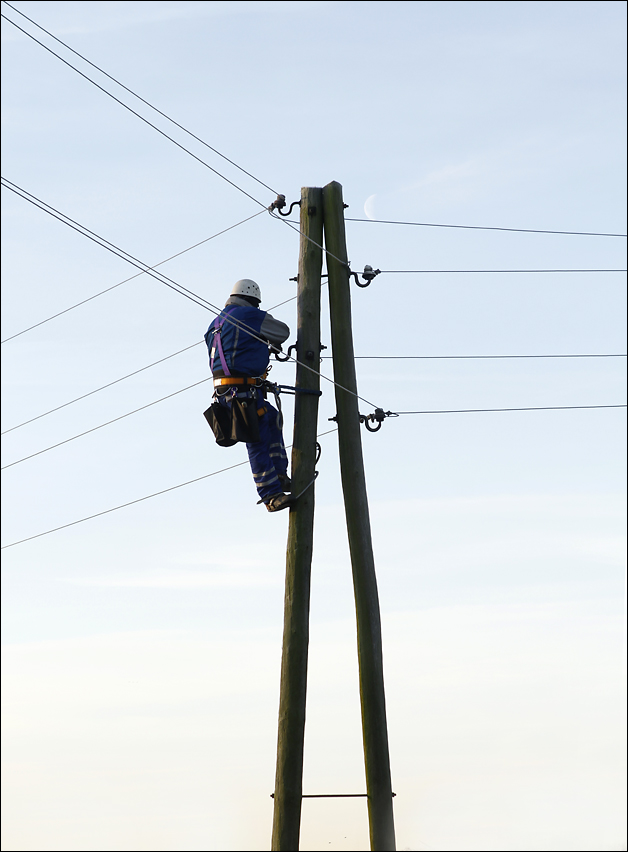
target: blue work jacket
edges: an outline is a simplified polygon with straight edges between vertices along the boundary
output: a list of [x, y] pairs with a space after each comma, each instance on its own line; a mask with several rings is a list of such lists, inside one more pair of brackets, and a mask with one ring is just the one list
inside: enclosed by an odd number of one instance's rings
[[229, 373], [236, 376], [261, 376], [268, 366], [270, 354], [268, 344], [259, 339], [260, 329], [267, 312], [254, 307], [244, 307], [236, 305], [227, 305], [209, 326], [205, 339], [209, 351], [210, 363], [214, 377], [226, 375], [217, 344], [217, 333], [219, 329], [223, 353]]

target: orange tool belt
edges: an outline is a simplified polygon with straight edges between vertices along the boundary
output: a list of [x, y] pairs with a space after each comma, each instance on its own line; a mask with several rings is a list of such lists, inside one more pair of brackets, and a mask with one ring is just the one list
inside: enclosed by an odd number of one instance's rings
[[[213, 383], [214, 387], [243, 386], [255, 386], [264, 381], [267, 375], [267, 371], [262, 377], [224, 377], [214, 378]], [[267, 406], [263, 406], [256, 410], [259, 417], [263, 416], [268, 410]]]
[[222, 377], [218, 378], [214, 378], [213, 383], [214, 387], [242, 385], [255, 385], [263, 379], [263, 377]]

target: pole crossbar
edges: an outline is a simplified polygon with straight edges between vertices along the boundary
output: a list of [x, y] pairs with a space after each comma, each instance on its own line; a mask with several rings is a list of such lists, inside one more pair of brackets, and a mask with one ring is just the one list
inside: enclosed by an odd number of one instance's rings
[[[361, 793], [359, 794], [302, 794], [302, 798], [348, 798], [363, 797], [368, 798], [368, 793]], [[274, 799], [276, 794], [272, 793], [271, 792], [270, 797]], [[392, 792], [392, 797], [396, 797], [396, 793]]]

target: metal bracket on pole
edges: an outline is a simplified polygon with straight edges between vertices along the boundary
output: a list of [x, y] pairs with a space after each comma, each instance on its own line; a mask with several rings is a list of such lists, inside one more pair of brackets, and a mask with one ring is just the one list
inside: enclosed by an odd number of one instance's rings
[[287, 213], [281, 212], [286, 205], [285, 195], [279, 194], [276, 199], [267, 209], [272, 213], [275, 209], [279, 215], [286, 217], [290, 215], [294, 207], [302, 205], [300, 200], [291, 203]]
[[[396, 417], [400, 416], [396, 412], [388, 411], [384, 412], [382, 408], [376, 408], [374, 412], [369, 415], [358, 414], [360, 423], [363, 423], [368, 431], [373, 432], [379, 431], [384, 420], [388, 417]], [[338, 422], [338, 415], [328, 418], [329, 421]], [[368, 424], [372, 422], [378, 424], [373, 427]]]
[[286, 353], [281, 353], [280, 357], [280, 351], [274, 351], [273, 353], [276, 361], [282, 362], [286, 362], [290, 360], [291, 356], [291, 352], [297, 348], [297, 344], [293, 344], [289, 346], [289, 347]]
[[350, 275], [354, 277], [355, 282], [358, 287], [363, 288], [368, 287], [371, 282], [382, 271], [378, 269], [374, 270], [370, 265], [365, 265], [364, 270], [361, 275], [365, 283], [360, 282], [357, 272], [350, 271]]
[[[380, 430], [382, 424], [386, 417], [395, 417], [399, 415], [391, 411], [384, 412], [384, 410], [380, 408], [376, 408], [374, 412], [369, 415], [359, 415], [360, 422], [364, 424], [367, 430], [371, 432], [376, 432]], [[370, 422], [378, 424], [374, 426], [369, 425]]]

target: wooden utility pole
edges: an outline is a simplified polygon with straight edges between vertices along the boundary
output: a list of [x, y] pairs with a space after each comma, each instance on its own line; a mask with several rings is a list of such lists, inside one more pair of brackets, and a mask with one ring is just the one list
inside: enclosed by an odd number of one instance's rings
[[334, 373], [341, 471], [356, 607], [360, 690], [371, 850], [396, 850], [384, 686], [380, 613], [362, 452], [351, 320], [350, 284], [346, 245], [342, 186], [335, 181], [323, 188], [325, 246], [327, 253]]
[[[290, 510], [287, 552], [283, 645], [281, 675], [277, 757], [272, 838], [272, 850], [298, 850], [300, 828], [309, 631], [310, 581], [313, 541], [314, 509], [314, 485], [310, 486]], [[320, 295], [323, 230], [323, 205], [322, 188], [303, 187], [301, 192], [300, 229], [302, 233], [300, 244], [297, 307], [297, 358], [305, 366], [297, 365], [296, 387], [319, 391], [320, 339]], [[313, 480], [316, 456], [318, 395], [297, 393], [295, 399], [295, 419], [292, 456], [292, 492], [298, 495]]]

